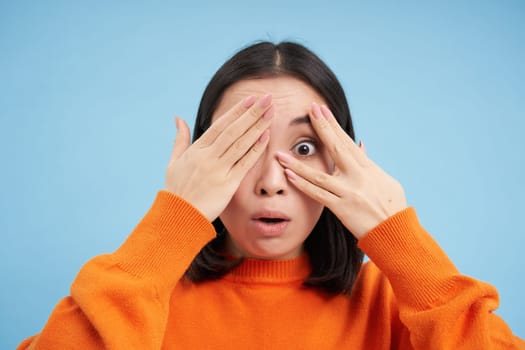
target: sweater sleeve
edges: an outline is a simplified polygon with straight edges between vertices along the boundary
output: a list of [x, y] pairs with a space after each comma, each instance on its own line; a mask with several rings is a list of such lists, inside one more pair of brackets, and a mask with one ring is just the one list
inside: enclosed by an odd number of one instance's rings
[[400, 348], [426, 349], [525, 349], [525, 342], [514, 335], [510, 329], [502, 319], [493, 313], [499, 305], [498, 293], [495, 288], [487, 284], [461, 274], [438, 245], [419, 223], [414, 208], [409, 208], [388, 219], [370, 232], [359, 243], [360, 247], [387, 277], [391, 284], [399, 307], [399, 317], [406, 328], [403, 337], [406, 344]]
[[166, 191], [160, 191], [151, 208], [124, 243], [112, 254], [98, 256], [84, 265], [71, 286], [71, 296], [62, 299], [55, 308], [40, 335], [24, 340], [17, 349], [161, 349], [168, 317], [170, 296], [173, 289], [202, 247], [215, 236], [215, 231], [210, 222], [188, 203]]

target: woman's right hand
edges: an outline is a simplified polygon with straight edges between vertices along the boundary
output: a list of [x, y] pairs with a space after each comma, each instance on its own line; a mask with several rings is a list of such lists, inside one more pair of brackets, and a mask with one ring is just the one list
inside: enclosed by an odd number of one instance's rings
[[255, 163], [264, 151], [268, 143], [269, 137], [269, 126], [273, 116], [272, 97], [268, 94], [257, 100], [256, 96], [251, 96], [238, 103], [227, 112], [216, 120], [201, 137], [191, 144], [189, 127], [185, 121], [177, 118], [176, 125], [178, 130], [173, 149], [166, 173], [165, 189], [177, 195], [190, 203], [211, 221], [215, 220], [226, 207], [247, 172]]

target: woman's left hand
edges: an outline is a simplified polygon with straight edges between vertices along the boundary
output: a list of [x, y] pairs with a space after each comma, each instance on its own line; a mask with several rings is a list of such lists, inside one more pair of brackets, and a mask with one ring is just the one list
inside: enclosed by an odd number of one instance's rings
[[364, 151], [359, 148], [340, 126], [331, 112], [326, 106], [313, 103], [310, 114], [311, 123], [322, 142], [335, 162], [335, 169], [333, 174], [328, 174], [310, 167], [286, 153], [278, 152], [277, 158], [285, 169], [286, 176], [296, 187], [331, 210], [357, 239], [361, 239], [372, 229], [386, 219], [407, 207], [404, 191], [401, 185], [367, 157]]

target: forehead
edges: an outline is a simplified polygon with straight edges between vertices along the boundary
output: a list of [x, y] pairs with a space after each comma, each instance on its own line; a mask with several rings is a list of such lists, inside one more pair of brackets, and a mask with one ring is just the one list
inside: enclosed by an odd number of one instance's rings
[[213, 120], [226, 112], [242, 99], [251, 95], [262, 96], [268, 93], [272, 94], [272, 102], [274, 106], [276, 115], [287, 115], [290, 117], [295, 117], [308, 114], [312, 102], [322, 103], [326, 103], [324, 99], [308, 84], [296, 78], [287, 76], [279, 76], [267, 78], [242, 80], [237, 82], [226, 89], [219, 104], [213, 116]]

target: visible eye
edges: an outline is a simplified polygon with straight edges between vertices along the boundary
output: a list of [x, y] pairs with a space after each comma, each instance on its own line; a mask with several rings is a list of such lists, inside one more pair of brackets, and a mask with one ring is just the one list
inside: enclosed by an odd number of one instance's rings
[[300, 156], [309, 156], [313, 155], [316, 151], [316, 146], [315, 142], [311, 141], [302, 141], [294, 146], [293, 148], [293, 152]]

